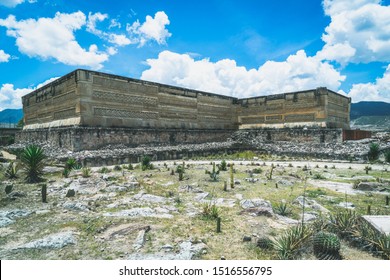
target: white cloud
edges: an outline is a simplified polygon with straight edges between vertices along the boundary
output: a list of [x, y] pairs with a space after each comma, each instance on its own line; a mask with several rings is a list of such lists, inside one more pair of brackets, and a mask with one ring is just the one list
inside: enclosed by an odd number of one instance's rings
[[108, 18], [108, 16], [107, 14], [103, 14], [98, 12], [98, 13], [93, 14], [89, 12], [87, 24], [87, 31], [98, 36], [102, 36], [103, 34], [103, 32], [102, 31], [97, 29], [96, 26], [98, 22], [101, 22]]
[[9, 109], [15, 109], [20, 108], [22, 107], [21, 98], [24, 95], [32, 91], [32, 89], [25, 88], [23, 89], [15, 89], [13, 84], [3, 84], [1, 88], [0, 89], [0, 110]]
[[[7, 6], [5, 7], [13, 8], [22, 3], [26, 2], [26, 0], [0, 0], [0, 5]], [[27, 0], [27, 2], [31, 3], [35, 3], [38, 1], [36, 0]]]
[[10, 55], [6, 53], [2, 50], [0, 50], [0, 63], [3, 62], [8, 62], [10, 58]]
[[54, 77], [47, 80], [42, 83], [37, 85], [36, 87], [22, 88], [17, 88], [15, 89], [13, 84], [3, 84], [1, 88], [0, 89], [0, 111], [6, 109], [17, 109], [22, 108], [22, 96], [26, 95], [34, 90], [39, 88], [57, 79], [58, 79], [58, 77]]
[[7, 7], [12, 8], [26, 1], [24, 0], [0, 0], [0, 5], [6, 6]]
[[45, 60], [53, 58], [67, 65], [87, 66], [97, 70], [102, 68], [102, 63], [108, 60], [109, 57], [107, 53], [98, 51], [96, 45], [92, 44], [88, 50], [82, 48], [76, 40], [74, 34], [75, 31], [81, 29], [86, 23], [86, 17], [81, 11], [70, 14], [61, 13], [57, 12], [54, 18], [49, 18], [29, 19], [17, 21], [14, 15], [10, 15], [7, 19], [0, 19], [0, 26], [7, 27], [7, 35], [16, 38], [16, 44], [18, 47], [19, 51], [31, 57], [38, 57]]
[[211, 62], [207, 59], [195, 60], [187, 54], [179, 54], [168, 51], [164, 51], [160, 53], [157, 59], [148, 59], [147, 64], [151, 67], [142, 73], [141, 79], [142, 79], [205, 91], [238, 97], [245, 97], [274, 94], [293, 91], [302, 90], [324, 86], [336, 91], [345, 77], [335, 70], [332, 65], [315, 57], [308, 57], [302, 49], [295, 54], [288, 57], [286, 61], [282, 62], [268, 61], [257, 69], [252, 69], [248, 70], [244, 67], [237, 66], [234, 60], [226, 59], [215, 62]]
[[128, 24], [126, 28], [130, 35], [133, 40], [138, 42], [140, 47], [141, 47], [151, 40], [155, 40], [159, 44], [166, 44], [166, 40], [171, 36], [171, 33], [166, 29], [166, 25], [169, 25], [170, 23], [168, 16], [166, 15], [164, 11], [160, 11], [155, 14], [154, 18], [150, 16], [146, 16], [146, 20], [142, 25], [138, 20], [131, 25]]
[[325, 13], [331, 17], [331, 22], [326, 28], [322, 38], [325, 43], [324, 47], [318, 54], [319, 58], [336, 61], [344, 65], [350, 62], [355, 63], [367, 63], [375, 61], [384, 62], [390, 61], [390, 6], [382, 6], [380, 0], [357, 0], [353, 1], [347, 0], [326, 0], [323, 2]]
[[354, 84], [348, 95], [348, 96], [352, 98], [352, 102], [367, 101], [379, 101], [390, 102], [390, 64], [389, 64], [382, 78], [377, 78], [374, 83], [366, 83]]

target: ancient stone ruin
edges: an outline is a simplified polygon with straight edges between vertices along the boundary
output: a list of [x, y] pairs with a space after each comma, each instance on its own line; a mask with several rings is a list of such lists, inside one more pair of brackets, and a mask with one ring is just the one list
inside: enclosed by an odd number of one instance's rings
[[163, 145], [194, 144], [226, 141], [235, 131], [250, 131], [266, 141], [305, 141], [322, 143], [342, 141], [342, 129], [349, 129], [350, 99], [326, 88], [320, 88], [304, 91], [240, 99], [204, 92], [85, 70], [76, 70], [38, 89], [23, 97], [24, 121], [25, 125], [23, 131], [17, 135], [17, 142], [41, 141], [57, 147], [62, 147], [72, 151], [92, 150], [117, 144], [133, 147], [141, 145], [150, 145], [159, 146]]

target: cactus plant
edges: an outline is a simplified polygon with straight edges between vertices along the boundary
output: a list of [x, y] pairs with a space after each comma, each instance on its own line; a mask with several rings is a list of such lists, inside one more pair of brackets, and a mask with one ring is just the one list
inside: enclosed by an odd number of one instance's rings
[[271, 249], [273, 244], [271, 239], [267, 237], [260, 237], [257, 241], [257, 247], [259, 247], [259, 248], [267, 250], [267, 249]]
[[337, 235], [330, 233], [322, 231], [320, 231], [313, 236], [313, 248], [315, 256], [319, 259], [324, 260], [334, 260], [341, 259], [339, 252], [340, 248], [340, 241]]

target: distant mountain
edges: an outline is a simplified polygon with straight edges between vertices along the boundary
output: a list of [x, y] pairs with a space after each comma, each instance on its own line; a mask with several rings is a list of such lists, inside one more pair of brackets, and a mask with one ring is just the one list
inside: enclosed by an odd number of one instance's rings
[[356, 103], [352, 103], [351, 106], [351, 120], [353, 120], [363, 116], [390, 116], [390, 103], [373, 101], [361, 101], [363, 102]]
[[2, 111], [0, 111], [0, 123], [17, 123], [23, 116], [23, 110], [21, 109], [6, 109]]
[[390, 130], [390, 103], [383, 102], [369, 101], [365, 101], [357, 103], [351, 103], [351, 122], [350, 124], [352, 129], [373, 130]]

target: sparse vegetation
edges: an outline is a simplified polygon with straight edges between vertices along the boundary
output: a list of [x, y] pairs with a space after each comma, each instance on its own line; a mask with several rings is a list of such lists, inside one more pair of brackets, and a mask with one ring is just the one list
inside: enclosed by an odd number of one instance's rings
[[45, 166], [45, 161], [46, 157], [42, 148], [38, 146], [34, 145], [29, 145], [21, 152], [20, 157], [21, 162], [23, 168], [26, 173], [26, 178], [25, 178], [28, 183], [34, 183], [38, 182], [42, 180], [43, 170]]
[[6, 178], [11, 179], [16, 179], [17, 177], [18, 170], [18, 166], [17, 163], [13, 162], [10, 162], [6, 170], [5, 169], [5, 174]]
[[142, 171], [153, 169], [153, 163], [152, 165], [150, 156], [147, 155], [143, 156], [143, 157], [141, 161], [141, 167]]
[[212, 171], [210, 171], [206, 170], [206, 175], [207, 173], [210, 177], [212, 181], [218, 181], [218, 177], [220, 170], [221, 169], [216, 170], [216, 166], [214, 161], [212, 164], [213, 166]]
[[379, 155], [380, 147], [378, 143], [371, 143], [369, 147], [368, 158], [369, 161], [374, 161], [378, 159]]

